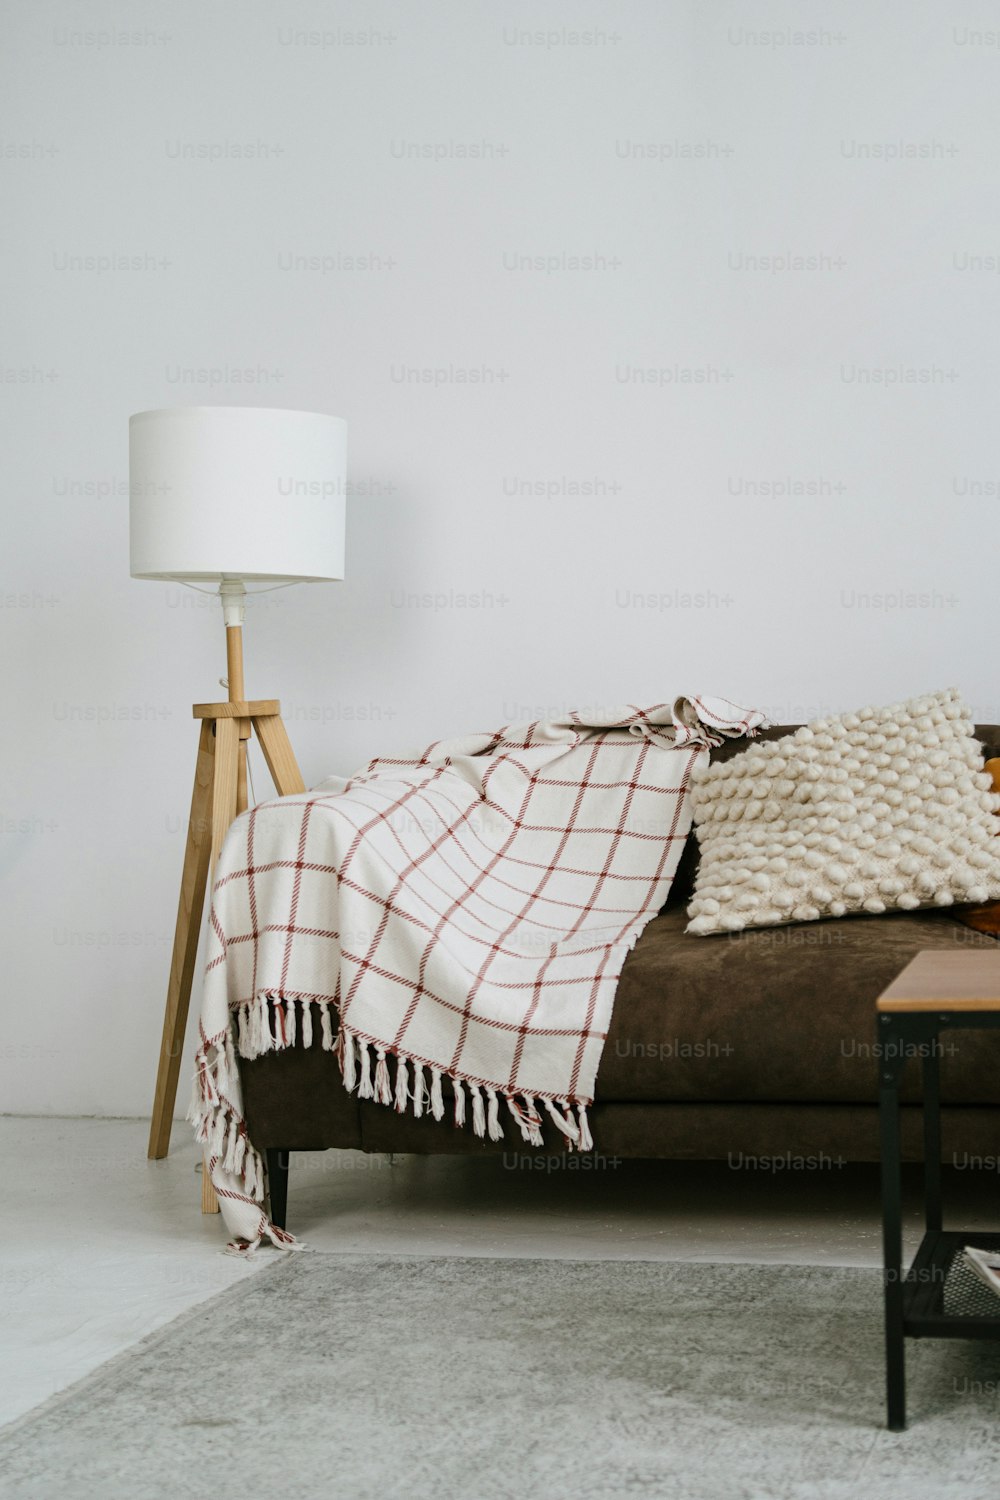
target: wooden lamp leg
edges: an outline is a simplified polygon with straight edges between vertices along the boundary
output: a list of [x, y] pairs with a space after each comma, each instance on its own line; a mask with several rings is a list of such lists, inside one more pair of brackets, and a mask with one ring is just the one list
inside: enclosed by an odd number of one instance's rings
[[215, 749], [214, 724], [202, 721], [185, 852], [148, 1147], [149, 1159], [161, 1159], [167, 1155], [168, 1149], [208, 875], [213, 814], [213, 784], [215, 777]]
[[[215, 769], [212, 806], [210, 867], [213, 872], [226, 834], [237, 813], [239, 756], [240, 744], [237, 719], [218, 719], [215, 724]], [[201, 1193], [202, 1213], [218, 1213], [219, 1206], [208, 1168], [207, 1154], [203, 1163]]]
[[201, 1178], [201, 1214], [212, 1214], [221, 1212], [218, 1198], [211, 1180], [207, 1155], [203, 1159]]
[[215, 725], [215, 768], [212, 805], [210, 867], [213, 871], [226, 834], [236, 815], [239, 748], [238, 721], [234, 719], [219, 719]]
[[263, 716], [255, 716], [252, 721], [266, 762], [279, 797], [305, 792], [305, 785], [283, 722], [278, 714]]

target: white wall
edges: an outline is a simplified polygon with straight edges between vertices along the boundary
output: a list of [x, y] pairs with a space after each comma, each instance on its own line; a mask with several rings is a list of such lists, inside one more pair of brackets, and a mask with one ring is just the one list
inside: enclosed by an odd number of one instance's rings
[[[307, 781], [354, 768], [374, 753], [555, 708], [718, 690], [787, 719], [958, 682], [981, 718], [1000, 719], [996, 656], [1000, 52], [996, 7], [915, 0], [741, 4], [638, 0], [606, 5], [435, 0], [396, 4], [6, 3], [3, 87], [3, 497], [2, 1108], [33, 1112], [145, 1113], [150, 1101], [195, 744], [189, 702], [213, 696], [224, 661], [221, 622], [212, 601], [127, 576], [127, 414], [192, 401], [329, 409], [350, 422], [349, 581], [268, 596], [248, 619], [248, 692], [281, 696]], [[421, 607], [401, 595], [485, 596], [487, 607]], [[816, 256], [809, 269], [749, 270], [745, 257]], [[753, 496], [752, 487], [790, 480], [804, 493]], [[891, 610], [858, 599], [915, 595]], [[510, 269], [526, 256], [557, 269]]]

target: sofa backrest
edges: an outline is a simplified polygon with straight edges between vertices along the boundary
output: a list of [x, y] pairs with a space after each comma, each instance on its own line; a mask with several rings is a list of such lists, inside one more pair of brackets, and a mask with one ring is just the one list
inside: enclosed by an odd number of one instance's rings
[[[686, 904], [693, 891], [699, 855], [697, 836], [693, 832], [688, 838], [678, 866], [666, 905]], [[975, 735], [983, 746], [984, 760], [1000, 756], [1000, 725], [989, 724], [975, 726]], [[710, 752], [711, 762], [724, 762], [745, 751], [752, 742], [745, 737], [725, 740]], [[772, 741], [793, 733], [800, 725], [775, 725], [758, 732], [757, 741]]]

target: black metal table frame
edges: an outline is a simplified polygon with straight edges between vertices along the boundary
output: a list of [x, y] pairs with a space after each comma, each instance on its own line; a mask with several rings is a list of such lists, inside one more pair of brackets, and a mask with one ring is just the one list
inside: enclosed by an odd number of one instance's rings
[[[943, 1230], [940, 1103], [940, 1035], [949, 1029], [1000, 1028], [1000, 1010], [949, 1010], [946, 1001], [938, 1010], [880, 1012], [878, 1017], [879, 1101], [887, 1406], [887, 1424], [891, 1431], [903, 1431], [906, 1425], [905, 1344], [906, 1337], [1000, 1339], [1000, 1299], [997, 1318], [949, 1315], [943, 1311], [943, 1287], [953, 1256], [969, 1240], [986, 1248], [1000, 1249], [1000, 1234]], [[922, 1062], [923, 1090], [924, 1198], [925, 1233], [908, 1272], [902, 1264], [902, 1209], [900, 1103], [900, 1083], [907, 1062], [914, 1057]]]

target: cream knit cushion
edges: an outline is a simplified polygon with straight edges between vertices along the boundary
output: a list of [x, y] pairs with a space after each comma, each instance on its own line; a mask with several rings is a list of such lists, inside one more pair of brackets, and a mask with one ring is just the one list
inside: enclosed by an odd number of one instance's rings
[[687, 931], [699, 935], [858, 913], [1000, 899], [1000, 844], [995, 817], [1000, 798], [993, 790], [965, 703], [954, 689], [902, 703], [819, 720], [778, 741], [756, 744], [727, 762], [711, 765], [697, 775], [691, 802], [702, 856]]

